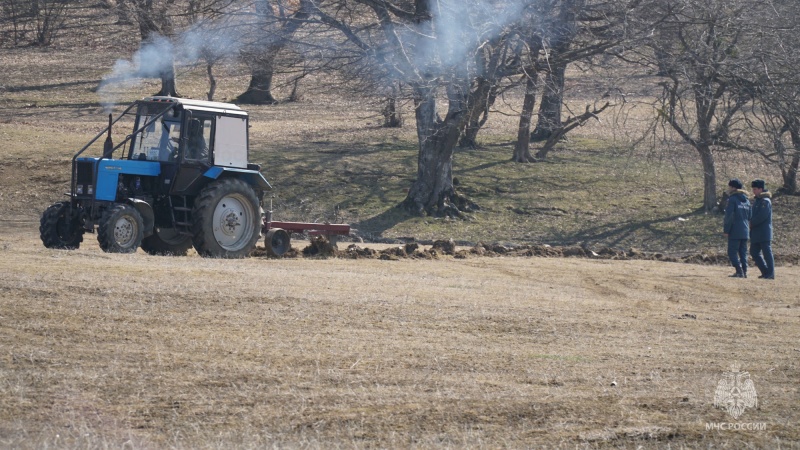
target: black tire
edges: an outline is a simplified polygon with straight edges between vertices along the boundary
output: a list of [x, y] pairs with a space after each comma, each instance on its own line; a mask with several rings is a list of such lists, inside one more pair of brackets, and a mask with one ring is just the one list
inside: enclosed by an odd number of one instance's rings
[[153, 234], [143, 239], [140, 247], [149, 254], [154, 255], [186, 256], [188, 251], [192, 246], [192, 237], [188, 235], [178, 233], [174, 228], [156, 228], [153, 229]]
[[102, 250], [109, 253], [134, 253], [142, 243], [144, 226], [142, 217], [138, 211], [132, 206], [125, 204], [117, 204], [104, 212], [99, 222], [97, 239]]
[[40, 237], [43, 243], [46, 248], [61, 249], [78, 249], [83, 239], [84, 231], [80, 223], [79, 215], [77, 209], [73, 209], [72, 216], [69, 211], [70, 206], [69, 202], [60, 202], [52, 205], [45, 210], [40, 220]]
[[266, 250], [269, 255], [275, 257], [281, 257], [291, 249], [291, 245], [290, 234], [285, 230], [278, 228], [268, 230], [264, 241]]
[[192, 212], [193, 236], [194, 247], [201, 256], [220, 258], [240, 258], [248, 256], [255, 246], [260, 237], [261, 221], [258, 198], [250, 185], [240, 179], [223, 179], [214, 182], [203, 189], [195, 200]]

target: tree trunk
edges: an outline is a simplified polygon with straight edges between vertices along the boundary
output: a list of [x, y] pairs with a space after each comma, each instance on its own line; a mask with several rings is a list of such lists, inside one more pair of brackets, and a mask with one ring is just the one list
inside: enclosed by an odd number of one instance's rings
[[165, 66], [160, 75], [161, 79], [161, 90], [155, 95], [161, 96], [182, 97], [177, 91], [174, 68], [174, 63], [170, 55], [170, 62], [167, 68]]
[[674, 58], [672, 54], [674, 51], [674, 43], [679, 40], [679, 36], [675, 27], [668, 24], [661, 24], [655, 31], [657, 38], [653, 42], [652, 46], [654, 53], [658, 76], [672, 76], [676, 70]]
[[712, 136], [712, 123], [718, 100], [713, 94], [711, 86], [698, 83], [692, 87], [695, 105], [697, 128], [699, 139], [694, 141], [694, 146], [698, 151], [701, 158], [704, 177], [704, 186], [703, 207], [706, 212], [712, 212], [717, 205], [716, 184], [716, 173], [713, 153], [711, 148]]
[[[289, 17], [285, 16], [286, 11], [278, 5], [278, 16], [275, 16], [271, 4], [264, 0], [258, 0], [256, 4], [256, 13], [259, 18], [259, 26], [263, 27], [262, 31], [272, 29], [266, 36], [261, 36], [256, 45], [256, 49], [249, 51], [247, 57], [253, 60], [250, 66], [251, 70], [251, 79], [247, 90], [236, 98], [235, 102], [250, 104], [274, 104], [278, 101], [272, 96], [271, 91], [277, 55], [290, 43], [290, 39], [309, 16], [310, 10], [314, 8], [313, 4], [306, 0], [300, 0], [298, 9]], [[282, 23], [279, 28], [275, 28], [277, 21]]]
[[456, 193], [453, 182], [453, 155], [463, 123], [466, 113], [465, 107], [452, 97], [447, 116], [444, 120], [437, 120], [435, 92], [435, 88], [416, 86], [415, 91], [415, 112], [419, 146], [417, 179], [412, 183], [406, 198], [401, 205], [413, 213], [421, 215], [430, 214], [435, 215], [462, 216], [461, 211], [470, 211], [475, 205]]
[[118, 25], [132, 25], [133, 21], [131, 17], [131, 6], [127, 2], [131, 0], [107, 0], [106, 4], [109, 8], [114, 10], [117, 14], [118, 18], [115, 24]]
[[251, 104], [274, 104], [278, 101], [271, 95], [271, 87], [273, 79], [274, 71], [273, 61], [271, 57], [257, 61], [251, 69], [252, 70], [250, 83], [246, 91], [238, 96], [235, 100], [236, 103]]
[[519, 120], [518, 135], [512, 159], [515, 162], [534, 162], [535, 158], [530, 154], [530, 140], [531, 136], [530, 129], [532, 116], [536, 101], [537, 84], [535, 79], [536, 75], [534, 71], [527, 77], [526, 88], [521, 115]]
[[798, 193], [797, 179], [798, 172], [798, 168], [800, 165], [800, 131], [794, 129], [790, 129], [790, 134], [794, 150], [790, 164], [786, 167], [781, 167], [783, 181], [783, 185], [779, 190], [784, 193], [791, 195], [794, 195]]
[[496, 99], [496, 86], [493, 86], [487, 78], [480, 77], [477, 81], [476, 97], [480, 99], [481, 104], [474, 107], [470, 110], [465, 129], [460, 138], [458, 145], [461, 148], [477, 148], [477, 136], [481, 128], [486, 122], [488, 118], [489, 110]]
[[300, 81], [305, 75], [301, 75], [294, 78], [292, 82], [292, 89], [288, 98], [286, 102], [298, 102], [302, 99], [302, 95], [299, 89], [299, 85]]
[[209, 91], [207, 94], [207, 100], [213, 101], [217, 83], [215, 78], [213, 74], [213, 64], [210, 62], [208, 62], [206, 68], [209, 81]]
[[607, 101], [602, 107], [590, 109], [590, 105], [586, 105], [586, 109], [583, 114], [568, 118], [560, 127], [554, 130], [550, 136], [535, 155], [536, 160], [542, 160], [546, 159], [547, 155], [564, 136], [575, 128], [582, 126], [589, 120], [593, 118], [597, 119], [600, 114], [612, 104]]
[[[797, 178], [798, 172], [798, 168], [800, 165], [800, 153], [796, 153], [793, 157], [790, 165], [783, 175], [783, 186], [779, 189], [786, 194], [794, 195], [798, 193]], [[799, 148], [797, 152], [800, 152]]]
[[397, 128], [402, 127], [402, 117], [400, 113], [397, 108], [397, 101], [394, 93], [386, 98], [386, 104], [382, 111], [384, 119], [383, 127], [390, 128]]
[[711, 148], [707, 145], [701, 144], [696, 147], [701, 157], [703, 172], [703, 184], [704, 188], [703, 203], [703, 207], [706, 212], [712, 212], [717, 205], [716, 180], [715, 162]]
[[562, 123], [561, 115], [563, 102], [566, 63], [555, 66], [546, 74], [544, 88], [540, 105], [538, 122], [534, 131], [531, 136], [531, 141], [544, 141], [548, 139], [557, 128], [561, 127]]
[[480, 116], [475, 118], [470, 118], [467, 126], [459, 141], [458, 146], [460, 148], [468, 149], [473, 148], [473, 149], [478, 147], [477, 140], [477, 136], [480, 130], [481, 126]]

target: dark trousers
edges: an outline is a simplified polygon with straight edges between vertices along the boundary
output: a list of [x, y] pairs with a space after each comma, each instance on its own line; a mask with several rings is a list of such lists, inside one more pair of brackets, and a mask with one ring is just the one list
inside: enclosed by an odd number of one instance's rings
[[762, 275], [768, 276], [774, 274], [774, 258], [771, 247], [771, 241], [767, 241], [763, 242], [752, 242], [750, 246], [750, 254], [756, 264], [762, 273]]
[[747, 264], [747, 239], [728, 239], [728, 256], [733, 267], [741, 267], [746, 270]]

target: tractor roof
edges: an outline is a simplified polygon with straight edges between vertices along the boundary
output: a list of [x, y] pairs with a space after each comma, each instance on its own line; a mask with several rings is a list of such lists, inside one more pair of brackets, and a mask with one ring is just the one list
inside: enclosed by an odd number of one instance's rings
[[142, 101], [162, 103], [170, 103], [182, 105], [185, 109], [194, 110], [201, 110], [228, 113], [239, 115], [247, 115], [247, 113], [238, 106], [231, 103], [216, 102], [164, 96], [152, 96], [144, 98]]

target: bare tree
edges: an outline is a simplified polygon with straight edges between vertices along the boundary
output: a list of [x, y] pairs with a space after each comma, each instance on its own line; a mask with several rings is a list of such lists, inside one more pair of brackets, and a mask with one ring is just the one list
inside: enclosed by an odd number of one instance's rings
[[3, 21], [10, 22], [13, 45], [17, 46], [22, 43], [28, 32], [32, 32], [33, 36], [32, 44], [40, 46], [47, 46], [52, 44], [58, 33], [63, 31], [70, 7], [78, 1], [74, 0], [0, 0], [0, 11], [2, 11]]
[[[638, 8], [638, 2], [626, 2], [579, 0], [553, 0], [549, 2], [538, 2], [535, 16], [537, 21], [532, 29], [533, 36], [528, 38], [530, 55], [528, 66], [523, 66], [527, 81], [517, 140], [512, 159], [517, 162], [531, 162], [545, 158], [554, 145], [568, 133], [604, 111], [610, 104], [600, 107], [587, 105], [585, 113], [569, 118], [566, 122], [562, 120], [562, 110], [564, 103], [566, 68], [571, 62], [586, 61], [630, 39], [625, 18], [629, 10]], [[535, 105], [535, 97], [541, 85], [541, 98], [536, 129], [530, 133], [530, 125]], [[529, 145], [531, 141], [546, 141], [534, 157], [530, 154]]]
[[512, 158], [513, 162], [532, 162], [536, 159], [530, 154], [530, 147], [531, 133], [530, 129], [538, 91], [538, 76], [537, 61], [544, 46], [541, 36], [537, 35], [531, 35], [526, 40], [526, 44], [527, 64], [522, 65], [525, 82], [525, 88], [522, 108], [519, 121], [517, 140], [516, 141]]
[[712, 211], [717, 205], [715, 151], [739, 147], [740, 138], [737, 134], [742, 128], [742, 109], [753, 100], [756, 93], [746, 81], [754, 66], [758, 64], [758, 51], [751, 43], [758, 31], [749, 18], [753, 9], [767, 6], [759, 2], [736, 0], [681, 0], [677, 2], [661, 2], [654, 5], [666, 19], [657, 24], [669, 31], [661, 37], [674, 37], [676, 41], [657, 42], [660, 56], [657, 61], [651, 60], [652, 66], [667, 73], [667, 80], [662, 82], [663, 94], [657, 107], [658, 118], [698, 152], [703, 169], [703, 210]]
[[[122, 0], [122, 7], [127, 8], [131, 15], [136, 21], [143, 46], [148, 45], [153, 46], [164, 37], [169, 38], [174, 36], [174, 17], [176, 10], [170, 8], [174, 2], [169, 0]], [[159, 75], [161, 82], [161, 88], [156, 95], [163, 95], [180, 97], [176, 85], [174, 65], [174, 55], [171, 47], [166, 48], [160, 48]]]
[[[380, 72], [387, 80], [397, 80], [407, 87], [413, 101], [419, 149], [416, 176], [402, 205], [410, 211], [420, 214], [440, 214], [457, 216], [477, 206], [456, 191], [452, 174], [454, 150], [473, 113], [485, 107], [491, 84], [479, 82], [482, 77], [488, 77], [486, 69], [494, 66], [493, 62], [516, 36], [515, 30], [528, 3], [497, 0], [492, 2], [443, 0], [386, 1], [382, 0], [340, 0], [336, 1], [316, 1], [312, 17], [338, 31], [352, 49], [351, 55], [373, 65], [372, 69], [363, 71], [374, 77]], [[446, 98], [446, 108], [441, 116], [437, 108], [442, 97]]]
[[[799, 193], [797, 179], [800, 162], [800, 96], [800, 74], [797, 69], [800, 64], [800, 37], [795, 30], [800, 17], [795, 2], [783, 0], [776, 0], [759, 17], [759, 40], [756, 44], [760, 47], [758, 71], [751, 75], [761, 108], [755, 109], [750, 116], [770, 138], [764, 140], [772, 143], [772, 152], [763, 151], [759, 152], [768, 161], [778, 166], [782, 177], [782, 185], [780, 191], [787, 194], [795, 194]], [[790, 136], [787, 143], [786, 135]]]
[[250, 42], [242, 53], [243, 57], [251, 71], [251, 76], [249, 84], [246, 90], [235, 99], [238, 103], [259, 104], [272, 104], [277, 102], [271, 92], [278, 54], [289, 45], [293, 36], [308, 17], [312, 4], [310, 0], [300, 0], [291, 2], [284, 0], [255, 0], [255, 11], [256, 19]]

